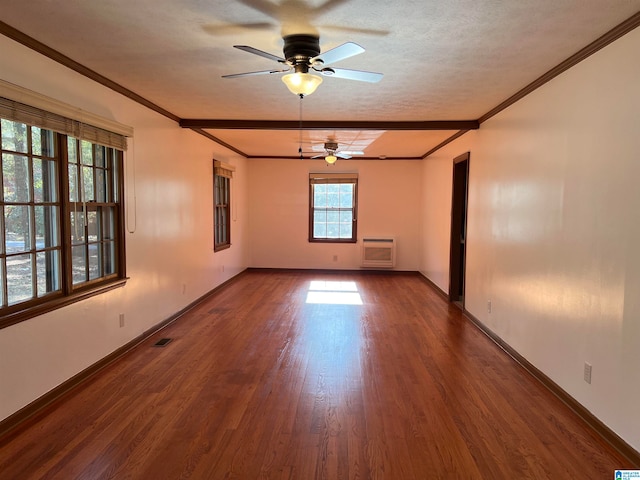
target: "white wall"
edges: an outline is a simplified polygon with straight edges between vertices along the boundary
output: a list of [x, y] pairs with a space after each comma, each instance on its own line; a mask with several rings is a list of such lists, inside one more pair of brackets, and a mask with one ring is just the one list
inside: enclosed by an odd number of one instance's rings
[[[0, 78], [72, 105], [134, 127], [134, 137], [125, 156], [127, 228], [126, 241], [128, 282], [125, 286], [27, 321], [0, 330], [0, 419], [5, 418], [155, 325], [176, 313], [198, 298], [247, 267], [247, 188], [246, 161], [198, 134], [179, 128], [176, 123], [37, 54], [0, 35]], [[214, 157], [237, 166], [232, 186], [233, 203], [232, 248], [213, 254], [212, 161]], [[125, 314], [125, 327], [119, 328], [119, 316]]]
[[[640, 29], [634, 30], [485, 123], [475, 132], [466, 134], [423, 162], [423, 188], [424, 236], [422, 272], [446, 291], [448, 284], [448, 250], [451, 197], [452, 159], [463, 152], [471, 151], [466, 279], [466, 307], [469, 311], [636, 449], [640, 451], [640, 226], [638, 221], [640, 164], [640, 92], [638, 85], [640, 70], [637, 53], [640, 48]], [[584, 361], [593, 364], [592, 385], [583, 380]], [[492, 312], [487, 311], [487, 301], [492, 300]]]
[[[250, 201], [250, 263], [252, 267], [275, 268], [360, 269], [361, 260], [361, 238], [368, 236], [393, 236], [397, 241], [396, 270], [417, 271], [420, 263], [421, 222], [420, 215], [421, 182], [420, 173], [422, 164], [418, 161], [384, 161], [340, 160], [330, 168], [323, 160], [281, 160], [255, 159], [248, 162]], [[325, 244], [308, 242], [309, 197], [309, 172], [358, 172], [358, 242], [354, 244]]]

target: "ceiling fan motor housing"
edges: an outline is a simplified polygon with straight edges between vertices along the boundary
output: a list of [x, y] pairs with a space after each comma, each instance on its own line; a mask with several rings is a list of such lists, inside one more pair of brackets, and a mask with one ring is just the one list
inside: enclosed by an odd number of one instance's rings
[[327, 141], [329, 142], [325, 142], [325, 150], [332, 153], [336, 151], [338, 149], [338, 145], [337, 142]]
[[309, 60], [320, 54], [319, 37], [311, 35], [298, 34], [290, 35], [284, 37], [284, 46], [283, 50], [284, 56], [287, 62], [294, 67], [296, 72], [300, 71], [305, 74], [308, 70], [309, 64]]

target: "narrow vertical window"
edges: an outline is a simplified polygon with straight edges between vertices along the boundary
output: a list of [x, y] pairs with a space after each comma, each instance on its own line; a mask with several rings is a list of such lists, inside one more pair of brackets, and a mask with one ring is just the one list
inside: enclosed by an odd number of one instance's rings
[[0, 203], [3, 211], [1, 218], [0, 266], [2, 287], [0, 293], [1, 306], [9, 306], [46, 296], [61, 289], [60, 206], [56, 174], [59, 162], [59, 153], [56, 145], [58, 134], [19, 122], [3, 119], [0, 124], [1, 144], [0, 174], [3, 186]]
[[333, 242], [354, 243], [357, 239], [357, 189], [358, 179], [357, 174], [350, 174], [309, 174], [309, 203], [310, 207], [309, 218], [309, 242]]
[[214, 161], [214, 251], [218, 251], [231, 247], [231, 181], [235, 167], [218, 161]]
[[72, 285], [77, 286], [112, 276], [118, 274], [117, 254], [120, 231], [119, 221], [120, 213], [119, 190], [119, 173], [121, 169], [121, 154], [118, 150], [89, 142], [67, 137], [68, 157], [70, 230]]

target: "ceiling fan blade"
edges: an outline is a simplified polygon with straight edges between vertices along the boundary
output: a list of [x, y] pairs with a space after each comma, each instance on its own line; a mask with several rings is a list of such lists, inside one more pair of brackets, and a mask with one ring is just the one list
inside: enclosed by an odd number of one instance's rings
[[259, 75], [270, 74], [283, 73], [288, 71], [291, 69], [286, 69], [284, 70], [268, 70], [252, 72], [239, 73], [235, 74], [223, 75], [222, 78], [234, 78]]
[[344, 159], [348, 159], [352, 158], [351, 155], [348, 154], [344, 152], [336, 152], [333, 154], [337, 157]]
[[210, 34], [217, 35], [239, 34], [247, 30], [271, 30], [276, 28], [276, 25], [268, 22], [259, 22], [254, 23], [234, 24], [231, 23], [227, 24], [213, 24], [203, 25], [201, 28], [206, 32]]
[[234, 45], [234, 49], [235, 48], [272, 60], [281, 63], [286, 63], [285, 59], [272, 54], [255, 48], [250, 46], [242, 45]]
[[341, 151], [340, 153], [352, 156], [355, 155], [364, 155], [364, 152], [362, 151], [348, 151], [344, 150], [346, 151]]
[[318, 25], [319, 30], [331, 30], [350, 33], [355, 33], [360, 34], [382, 36], [387, 36], [390, 32], [387, 30], [378, 30], [346, 26], [328, 25]]
[[336, 68], [330, 68], [326, 69], [322, 69], [321, 72], [324, 75], [330, 76], [338, 78], [347, 79], [372, 83], [378, 83], [382, 78], [384, 74], [378, 73], [355, 70]]
[[312, 63], [317, 60], [322, 60], [323, 64], [327, 65], [338, 62], [347, 58], [363, 53], [365, 49], [356, 43], [348, 42], [329, 50], [309, 60]]
[[322, 155], [317, 155], [310, 157], [312, 159], [321, 158], [325, 156], [327, 154], [320, 154]]

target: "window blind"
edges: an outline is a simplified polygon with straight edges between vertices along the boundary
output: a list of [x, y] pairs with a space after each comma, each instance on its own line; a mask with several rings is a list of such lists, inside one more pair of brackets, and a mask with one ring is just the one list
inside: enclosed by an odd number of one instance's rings
[[220, 176], [229, 178], [233, 178], [233, 172], [235, 171], [235, 167], [217, 160], [214, 160], [214, 174]]
[[16, 101], [4, 97], [0, 97], [0, 117], [10, 120], [53, 131], [109, 147], [124, 151], [127, 147], [126, 136], [116, 133], [73, 119]]
[[358, 177], [358, 173], [310, 173], [309, 178], [310, 184], [328, 184], [353, 183], [357, 183]]

